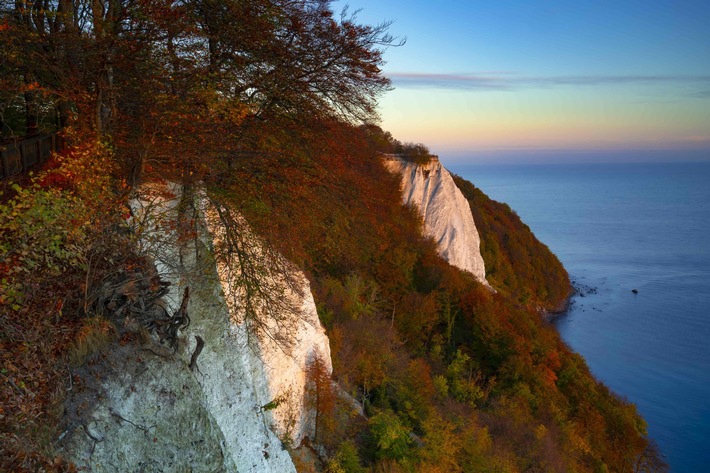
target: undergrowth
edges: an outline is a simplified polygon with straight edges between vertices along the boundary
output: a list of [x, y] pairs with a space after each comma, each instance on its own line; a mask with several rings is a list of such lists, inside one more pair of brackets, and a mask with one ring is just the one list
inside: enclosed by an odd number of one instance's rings
[[57, 434], [55, 430], [64, 393], [71, 382], [71, 366], [81, 362], [89, 353], [105, 344], [110, 333], [106, 323], [92, 318], [88, 298], [91, 290], [129, 259], [129, 246], [118, 229], [123, 225], [126, 217], [121, 197], [124, 186], [112, 177], [111, 150], [101, 142], [89, 142], [68, 150], [61, 156], [55, 156], [44, 170], [19, 182], [5, 183], [0, 201], [0, 351], [0, 375], [3, 381], [0, 390], [0, 471], [70, 471], [74, 468], [59, 458], [54, 451]]

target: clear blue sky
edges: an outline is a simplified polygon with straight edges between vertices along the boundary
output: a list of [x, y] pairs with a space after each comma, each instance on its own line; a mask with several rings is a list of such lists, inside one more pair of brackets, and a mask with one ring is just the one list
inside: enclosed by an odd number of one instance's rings
[[[394, 20], [389, 32], [407, 38], [406, 46], [387, 49], [385, 74], [391, 78], [396, 89], [381, 99], [382, 126], [401, 140], [423, 142], [447, 161], [536, 160], [562, 160], [710, 159], [710, 0], [525, 1], [499, 0], [474, 1], [374, 0], [354, 0], [347, 2], [362, 24]], [[346, 2], [337, 2], [334, 7], [341, 8]]]

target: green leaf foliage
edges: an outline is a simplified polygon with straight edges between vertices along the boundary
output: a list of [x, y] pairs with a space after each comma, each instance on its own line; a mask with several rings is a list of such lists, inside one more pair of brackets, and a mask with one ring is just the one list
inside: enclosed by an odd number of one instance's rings
[[454, 181], [469, 202], [472, 214], [481, 238], [481, 252], [485, 262], [487, 279], [497, 290], [501, 291], [523, 304], [545, 310], [557, 311], [563, 308], [572, 290], [567, 273], [558, 259], [547, 247], [537, 239], [530, 229], [507, 204], [497, 202], [491, 199], [471, 183], [454, 174]]
[[[329, 139], [320, 153], [303, 155], [288, 165], [278, 165], [266, 159], [245, 163], [224, 195], [244, 204], [245, 216], [260, 234], [307, 271], [320, 314], [327, 323], [336, 381], [364, 408], [368, 422], [352, 419], [337, 426], [333, 437], [350, 440], [357, 448], [360, 464], [378, 471], [595, 471], [601, 468], [620, 472], [644, 453], [647, 442], [644, 424], [635, 409], [593, 378], [580, 356], [571, 352], [539, 313], [539, 308], [554, 308], [566, 299], [570, 283], [560, 263], [507, 206], [489, 200], [469, 183], [456, 178], [469, 201], [482, 207], [472, 210], [482, 236], [485, 262], [498, 261], [489, 274], [496, 294], [439, 257], [433, 242], [423, 237], [419, 215], [401, 203], [397, 176], [388, 174], [377, 155], [371, 129], [329, 127]], [[249, 176], [267, 173], [280, 187], [270, 194], [259, 184], [249, 185]], [[268, 218], [259, 210], [251, 201], [267, 202]]]
[[410, 456], [411, 440], [409, 435], [411, 431], [400, 420], [397, 415], [390, 411], [383, 411], [370, 418], [369, 422], [375, 448], [375, 454], [376, 458], [383, 458], [395, 460], [403, 460]]
[[[457, 178], [482, 235], [482, 252], [495, 293], [441, 258], [433, 241], [424, 237], [416, 209], [402, 205], [398, 177], [387, 172], [378, 154], [397, 153], [423, 165], [433, 157], [425, 145], [401, 143], [375, 125], [361, 125], [376, 119], [377, 99], [390, 85], [381, 72], [384, 49], [399, 42], [386, 33], [388, 22], [374, 27], [359, 24], [354, 16], [334, 15], [332, 0], [110, 2], [104, 19], [80, 2], [10, 2], [0, 14], [0, 68], [0, 102], [9, 104], [8, 132], [34, 131], [56, 119], [81, 131], [71, 159], [29, 186], [16, 186], [0, 205], [2, 329], [3, 375], [17, 386], [2, 390], [3, 427], [0, 454], [17, 433], [36, 451], [32, 427], [46, 422], [49, 393], [69, 377], [56, 369], [76, 327], [63, 326], [66, 313], [83, 314], [90, 304], [90, 289], [111, 274], [112, 261], [132, 246], [128, 238], [119, 238], [124, 184], [157, 177], [186, 183], [205, 182], [210, 196], [242, 214], [270, 249], [275, 249], [305, 271], [330, 338], [335, 380], [347, 394], [332, 410], [323, 390], [311, 399], [321, 406], [323, 447], [333, 461], [323, 466], [332, 471], [428, 472], [533, 471], [568, 472], [627, 471], [650, 451], [644, 423], [634, 408], [594, 379], [582, 358], [571, 352], [540, 316], [539, 309], [555, 309], [566, 299], [570, 285], [563, 267], [506, 205], [491, 201], [471, 184]], [[67, 8], [79, 16], [56, 21], [58, 11]], [[5, 458], [22, 459], [25, 452], [14, 445]], [[11, 460], [7, 471], [17, 471], [21, 460]]]

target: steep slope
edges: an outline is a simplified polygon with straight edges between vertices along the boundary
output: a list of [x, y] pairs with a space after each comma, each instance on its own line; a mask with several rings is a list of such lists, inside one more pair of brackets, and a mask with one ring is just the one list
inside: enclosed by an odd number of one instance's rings
[[[402, 204], [401, 175], [386, 171], [384, 161], [343, 137], [332, 141], [333, 150], [288, 167], [262, 158], [246, 164], [232, 178], [250, 223], [259, 220], [258, 233], [277, 236], [286, 252], [291, 251], [305, 262], [320, 315], [330, 334], [335, 380], [362, 405], [368, 420], [347, 417], [348, 407], [322, 411], [323, 418], [332, 420], [320, 440], [339, 467], [356, 462], [373, 470], [432, 471], [622, 471], [625, 465], [635, 463], [647, 444], [643, 422], [633, 408], [594, 380], [582, 359], [568, 350], [554, 329], [536, 312], [501, 290], [494, 293], [475, 281], [471, 273], [457, 269], [439, 257], [434, 239], [422, 239], [422, 219], [417, 209]], [[525, 237], [520, 241], [537, 266], [536, 248]], [[251, 176], [266, 176], [279, 186], [268, 188]]]
[[[145, 231], [142, 235], [143, 251], [154, 258], [163, 276], [173, 282], [166, 309], [169, 314], [178, 310], [183, 287], [191, 288], [188, 311], [191, 321], [181, 336], [177, 356], [152, 344], [145, 345], [136, 356], [127, 346], [116, 347], [109, 359], [110, 366], [99, 382], [69, 401], [70, 406], [93, 402], [73, 421], [85, 427], [71, 430], [61, 447], [76, 464], [94, 471], [131, 470], [139, 463], [151, 471], [170, 471], [188, 468], [192, 471], [225, 471], [282, 472], [295, 471], [289, 455], [282, 445], [284, 441], [297, 444], [312, 432], [312, 416], [305, 404], [306, 368], [317, 352], [326, 362], [326, 369], [330, 371], [329, 342], [319, 322], [308, 282], [301, 273], [289, 266], [290, 272], [268, 289], [278, 292], [273, 295], [288, 302], [280, 309], [292, 311], [276, 314], [263, 310], [259, 315], [267, 326], [273, 326], [277, 315], [289, 330], [274, 337], [254, 335], [250, 330], [239, 290], [242, 276], [235, 262], [222, 252], [226, 229], [213, 204], [202, 194], [187, 203], [179, 186], [144, 188], [141, 200], [134, 204], [134, 213]], [[180, 242], [176, 231], [180, 208], [188, 203], [203, 222], [197, 229], [200, 238]], [[255, 237], [246, 232], [240, 250], [252, 254], [264, 253]], [[188, 367], [197, 344], [197, 336], [205, 343], [193, 369]]]
[[563, 310], [571, 290], [571, 285], [566, 270], [549, 248], [537, 239], [530, 229], [508, 205], [492, 200], [471, 183], [454, 174], [453, 180], [468, 202], [474, 219], [477, 223], [481, 238], [481, 252], [485, 261], [487, 278], [495, 288], [521, 303], [534, 308], [554, 312]]
[[[279, 443], [289, 431], [294, 441], [305, 432], [329, 460], [328, 469], [388, 471], [619, 471], [639, 462], [648, 445], [644, 424], [633, 408], [594, 380], [581, 357], [570, 352], [554, 329], [504, 291], [492, 292], [476, 281], [471, 273], [453, 267], [438, 255], [434, 239], [422, 237], [422, 219], [415, 207], [403, 205], [399, 177], [387, 171], [381, 159], [344, 138], [333, 142], [333, 151], [283, 164], [280, 156], [242, 160], [225, 179], [210, 183], [209, 195], [223, 205], [181, 194], [181, 188], [159, 190], [153, 201], [173, 213], [172, 219], [147, 221], [144, 248], [176, 283], [169, 312], [178, 308], [186, 284], [192, 288], [189, 311], [193, 323], [180, 335], [177, 356], [154, 343], [136, 346], [127, 339], [105, 357], [103, 373], [93, 357], [86, 367], [74, 372], [69, 424], [62, 427], [59, 444], [74, 459], [96, 471], [138, 468], [172, 470], [187, 468], [199, 471], [293, 471], [293, 466]], [[300, 385], [301, 360], [292, 371], [278, 352], [283, 348], [300, 360], [315, 352], [318, 323], [299, 319], [252, 319], [263, 305], [250, 303], [241, 296], [265, 286], [248, 284], [244, 274], [263, 274], [279, 288], [268, 305], [294, 296], [290, 307], [306, 304], [315, 317], [303, 280], [269, 268], [289, 266], [282, 258], [268, 256], [273, 247], [306, 269], [320, 316], [330, 335], [334, 378], [358, 405], [320, 396], [312, 418], [297, 409], [301, 400], [280, 396]], [[271, 356], [259, 336], [249, 345], [250, 332], [272, 334], [279, 343]], [[186, 366], [196, 352], [196, 335], [206, 342], [193, 370]], [[302, 333], [293, 339], [313, 339], [314, 343], [288, 345], [280, 334]], [[176, 240], [173, 230], [182, 227], [181, 234], [199, 237]], [[93, 396], [81, 399], [79, 392], [93, 391]], [[265, 240], [279, 245], [248, 244]], [[327, 378], [321, 387], [332, 386]]]
[[405, 158], [394, 155], [385, 155], [384, 160], [386, 166], [389, 170], [402, 176], [402, 193], [404, 202], [417, 207], [424, 220], [426, 234], [436, 241], [441, 255], [454, 266], [472, 273], [479, 281], [487, 285], [484, 261], [480, 252], [480, 238], [467, 201], [456, 186], [450, 174], [434, 156], [427, 164], [419, 164]]

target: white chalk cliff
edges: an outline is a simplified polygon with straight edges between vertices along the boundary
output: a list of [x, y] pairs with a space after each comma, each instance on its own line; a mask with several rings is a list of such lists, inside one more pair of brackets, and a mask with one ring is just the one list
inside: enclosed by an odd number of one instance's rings
[[448, 170], [434, 156], [427, 164], [418, 164], [397, 155], [383, 155], [385, 165], [390, 171], [402, 177], [401, 186], [404, 203], [417, 207], [422, 216], [426, 235], [432, 237], [438, 245], [440, 255], [452, 265], [471, 273], [483, 284], [488, 285], [485, 276], [485, 264], [480, 252], [480, 238], [468, 202], [455, 184]]
[[[85, 405], [81, 421], [70, 427], [61, 446], [67, 457], [88, 471], [163, 471], [296, 472], [283, 440], [297, 445], [312, 432], [312, 415], [305, 404], [306, 366], [318, 353], [331, 371], [329, 341], [319, 321], [309, 284], [304, 275], [282, 260], [278, 263], [289, 272], [273, 278], [274, 299], [280, 301], [276, 310], [292, 308], [291, 312], [275, 313], [273, 307], [257, 304], [264, 323], [261, 334], [250, 331], [239, 291], [241, 276], [224, 245], [227, 230], [218, 216], [218, 209], [200, 192], [190, 199], [199, 223], [196, 239], [180, 243], [175, 232], [178, 204], [182, 198], [180, 185], [145, 187], [133, 207], [144, 233], [141, 237], [142, 251], [152, 257], [163, 276], [172, 282], [173, 292], [168, 296], [169, 314], [179, 307], [183, 288], [189, 286], [191, 293], [188, 310], [192, 322], [180, 336], [179, 350], [175, 356], [160, 355], [151, 350], [125, 354], [126, 346], [111, 354], [117, 365], [112, 373], [100, 381], [94, 405]], [[245, 252], [257, 257], [267, 253], [243, 221], [238, 221]], [[195, 349], [197, 335], [205, 341], [195, 370], [189, 370], [188, 364]], [[279, 332], [278, 324], [287, 327]]]

